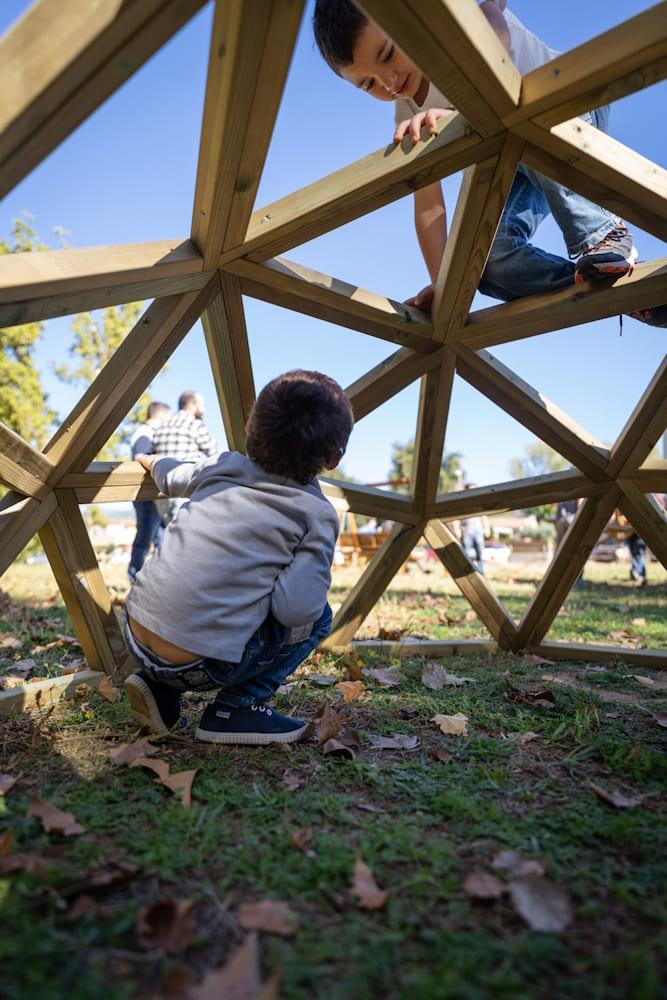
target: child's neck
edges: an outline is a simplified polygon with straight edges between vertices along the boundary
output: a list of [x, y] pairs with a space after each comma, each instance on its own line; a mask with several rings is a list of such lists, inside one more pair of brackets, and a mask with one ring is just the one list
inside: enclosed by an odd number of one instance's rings
[[422, 76], [421, 82], [417, 91], [415, 94], [414, 99], [415, 103], [420, 106], [425, 102], [430, 84], [428, 79], [424, 76]]

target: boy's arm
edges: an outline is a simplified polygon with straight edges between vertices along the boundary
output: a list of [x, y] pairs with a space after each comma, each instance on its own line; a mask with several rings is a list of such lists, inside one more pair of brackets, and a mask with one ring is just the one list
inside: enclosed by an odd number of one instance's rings
[[154, 455], [137, 455], [136, 459], [151, 475], [161, 492], [167, 496], [174, 497], [190, 497], [198, 484], [201, 472], [205, 470], [210, 464], [216, 464], [210, 459], [206, 459], [197, 463], [186, 462], [166, 456], [161, 457]]
[[447, 236], [447, 224], [446, 209], [440, 181], [416, 191], [414, 195], [414, 212], [415, 226], [420, 247], [432, 283], [422, 289], [418, 294], [407, 300], [407, 304], [426, 311], [430, 311], [435, 288], [435, 284], [444, 252]]
[[331, 567], [338, 530], [338, 520], [335, 514], [333, 518], [310, 528], [295, 551], [292, 561], [277, 577], [271, 599], [271, 612], [278, 621], [290, 628], [302, 626], [316, 621], [325, 606], [331, 581]]

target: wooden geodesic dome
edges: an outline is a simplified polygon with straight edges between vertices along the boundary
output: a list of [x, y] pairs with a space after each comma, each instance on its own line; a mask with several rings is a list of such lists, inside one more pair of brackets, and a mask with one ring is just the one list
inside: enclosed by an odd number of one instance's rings
[[[362, 0], [361, 4], [460, 110], [439, 123], [438, 134], [414, 146], [387, 147], [277, 202], [252, 211], [303, 9], [303, 0], [216, 0], [191, 234], [180, 243], [158, 242], [0, 257], [0, 326], [8, 326], [146, 298], [155, 300], [41, 452], [0, 424], [0, 480], [11, 489], [0, 504], [0, 573], [38, 532], [90, 667], [116, 675], [124, 653], [117, 620], [78, 505], [155, 497], [153, 483], [137, 463], [97, 463], [92, 460], [197, 320], [201, 317], [229, 446], [243, 451], [245, 419], [255, 396], [242, 296], [256, 297], [384, 340], [398, 349], [347, 389], [358, 421], [416, 379], [421, 379], [412, 491], [407, 495], [323, 479], [324, 490], [352, 511], [394, 521], [395, 527], [337, 613], [331, 645], [345, 647], [418, 540], [425, 536], [491, 635], [472, 649], [530, 650], [556, 658], [613, 659], [667, 666], [667, 653], [545, 641], [545, 635], [614, 509], [619, 507], [663, 564], [667, 564], [666, 518], [649, 494], [667, 489], [667, 462], [646, 460], [667, 425], [667, 362], [663, 361], [611, 449], [605, 447], [486, 350], [497, 345], [667, 301], [667, 260], [644, 262], [630, 275], [606, 287], [580, 286], [469, 312], [519, 160], [607, 207], [663, 240], [667, 238], [667, 172], [578, 118], [578, 114], [659, 81], [667, 75], [667, 1], [521, 77], [473, 0]], [[0, 104], [0, 194], [11, 190], [205, 3], [199, 0], [39, 0], [0, 42], [4, 92]], [[430, 315], [319, 273], [277, 255], [461, 169], [464, 177]], [[455, 372], [572, 463], [569, 471], [438, 496], [438, 480]], [[584, 498], [573, 523], [520, 621], [514, 619], [469, 561], [445, 522], [451, 519], [572, 498]], [[444, 654], [447, 642], [418, 647]]]

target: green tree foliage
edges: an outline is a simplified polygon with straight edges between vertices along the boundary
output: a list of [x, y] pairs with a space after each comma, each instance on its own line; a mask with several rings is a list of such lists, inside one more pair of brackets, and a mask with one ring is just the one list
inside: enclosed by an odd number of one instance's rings
[[[524, 447], [524, 455], [510, 459], [510, 474], [517, 479], [548, 474], [564, 470], [569, 467], [565, 459], [552, 448], [543, 442], [538, 441]], [[539, 522], [551, 520], [555, 517], [555, 504], [544, 504], [529, 508], [525, 508], [525, 513], [534, 515]]]
[[[408, 492], [413, 472], [415, 443], [413, 439], [405, 443], [396, 442], [392, 445], [391, 460], [391, 466], [388, 477], [392, 481], [397, 483], [395, 489], [400, 492]], [[462, 455], [457, 452], [445, 453], [443, 457], [439, 479], [438, 492], [443, 493], [455, 491], [460, 488], [464, 474], [462, 466]]]
[[[47, 406], [47, 396], [42, 386], [40, 375], [35, 363], [35, 348], [45, 326], [36, 322], [8, 328], [0, 329], [0, 419], [22, 437], [36, 447], [43, 448], [49, 436], [56, 413]], [[39, 240], [31, 224], [30, 216], [15, 220], [9, 241], [0, 240], [0, 254], [43, 251], [49, 248]]]

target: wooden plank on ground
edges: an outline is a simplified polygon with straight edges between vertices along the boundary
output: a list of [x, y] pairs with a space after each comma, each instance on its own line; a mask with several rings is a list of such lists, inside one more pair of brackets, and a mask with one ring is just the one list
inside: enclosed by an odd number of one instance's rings
[[56, 496], [52, 491], [41, 501], [20, 495], [14, 492], [7, 493], [0, 501], [0, 575], [1, 577], [14, 560], [56, 509], [57, 505]]
[[254, 212], [251, 217], [245, 242], [222, 253], [221, 264], [242, 255], [259, 261], [276, 256], [409, 194], [418, 189], [498, 152], [502, 143], [502, 135], [481, 142], [459, 115], [454, 112], [437, 123], [438, 135], [426, 138], [413, 146], [408, 138], [400, 145], [393, 143], [289, 195]]
[[662, 304], [667, 301], [667, 257], [637, 264], [632, 274], [619, 279], [611, 285], [590, 282], [582, 285], [572, 285], [559, 291], [524, 297], [511, 302], [474, 311], [469, 316], [466, 325], [452, 333], [452, 343], [462, 343], [473, 349], [484, 348], [582, 324], [596, 320]]
[[579, 426], [554, 404], [486, 351], [475, 352], [460, 346], [457, 350], [457, 372], [468, 382], [552, 447], [582, 472], [595, 481], [602, 481], [608, 478], [606, 468], [609, 452], [591, 435]]
[[113, 610], [111, 597], [104, 581], [76, 499], [72, 492], [56, 490], [58, 506], [51, 518], [40, 530], [40, 537], [88, 664], [93, 669], [102, 670], [114, 678], [126, 652], [117, 618]]
[[456, 640], [421, 640], [408, 637], [399, 641], [376, 640], [354, 640], [348, 647], [360, 653], [369, 652], [392, 657], [426, 657], [431, 656], [441, 658], [461, 656], [470, 656], [491, 655], [498, 651], [498, 646], [495, 641], [470, 639]]
[[259, 264], [244, 258], [231, 262], [225, 269], [241, 277], [241, 289], [244, 294], [394, 343], [424, 351], [429, 349], [433, 331], [429, 316], [419, 310], [283, 258], [278, 258]]
[[519, 108], [503, 118], [509, 127], [532, 118], [542, 127], [549, 127], [587, 111], [615, 101], [658, 82], [667, 76], [667, 3], [663, 1], [646, 10], [524, 75]]
[[408, 348], [402, 348], [380, 363], [348, 387], [345, 392], [353, 406], [355, 423], [386, 402], [417, 379], [441, 363], [441, 349], [434, 349], [428, 354], [418, 353]]
[[75, 406], [48, 444], [46, 454], [57, 467], [49, 480], [52, 485], [57, 485], [65, 473], [86, 468], [102, 447], [214, 297], [219, 288], [217, 275], [204, 290], [156, 300], [141, 318]]
[[42, 500], [50, 491], [45, 481], [53, 470], [51, 462], [42, 454], [25, 441], [9, 427], [0, 421], [0, 481], [19, 492]]
[[455, 371], [456, 359], [453, 351], [446, 348], [442, 351], [442, 363], [422, 377], [414, 448], [412, 493], [416, 509], [423, 511], [427, 503], [434, 501], [438, 493], [446, 431]]
[[338, 510], [351, 511], [356, 514], [376, 517], [380, 520], [387, 519], [398, 521], [404, 524], [416, 524], [420, 516], [415, 512], [412, 500], [409, 496], [390, 491], [320, 476], [318, 480], [323, 491]]
[[229, 449], [245, 452], [246, 435], [245, 426], [255, 398], [255, 389], [239, 278], [220, 271], [220, 291], [202, 315], [202, 323]]
[[[667, 669], [667, 651], [655, 649], [637, 649], [628, 647], [599, 644], [579, 643], [571, 643], [560, 641], [546, 640], [528, 647], [530, 652], [552, 660], [567, 660], [591, 662], [612, 663], [622, 662], [627, 664], [646, 668], [650, 667]], [[638, 691], [638, 700], [641, 695]]]
[[16, 713], [33, 709], [41, 711], [55, 704], [62, 698], [70, 699], [76, 697], [81, 684], [96, 689], [106, 675], [99, 671], [86, 669], [67, 675], [30, 681], [22, 685], [0, 691], [0, 718], [12, 716]]
[[97, 0], [93, 3], [83, 3], [79, 0], [38, 0], [0, 41], [0, 64], [3, 68], [3, 100], [0, 106], [0, 197], [4, 196], [141, 66], [202, 7], [205, 0]]
[[594, 483], [586, 475], [572, 469], [468, 490], [454, 492], [439, 496], [435, 503], [426, 506], [426, 515], [446, 521], [463, 517], [472, 517], [484, 514], [523, 509], [527, 507], [600, 494], [608, 488], [605, 482]]
[[572, 588], [618, 503], [621, 492], [617, 486], [611, 484], [603, 495], [585, 498], [527, 608], [519, 624], [515, 649], [531, 648], [543, 640], [564, 601]]
[[618, 484], [624, 492], [619, 501], [619, 507], [659, 561], [667, 568], [667, 519], [664, 511], [652, 495], [643, 493], [637, 485], [630, 480], [620, 478]]
[[347, 645], [384, 592], [389, 583], [400, 569], [421, 536], [423, 524], [419, 523], [415, 527], [397, 524], [392, 530], [388, 538], [371, 561], [335, 616], [332, 632], [322, 645], [326, 648]]
[[628, 419], [612, 449], [606, 474], [613, 477], [631, 472], [642, 464], [658, 441], [667, 427], [667, 356], [666, 356]]
[[512, 617], [502, 604], [483, 576], [475, 568], [468, 558], [455, 536], [447, 526], [438, 520], [432, 520], [427, 526], [424, 532], [426, 540], [482, 622], [502, 649], [512, 649], [516, 636], [516, 627]]
[[216, 5], [211, 41], [206, 93], [192, 222], [192, 238], [202, 251], [206, 269], [215, 266], [225, 244], [241, 242], [245, 234], [279, 105], [303, 8], [303, 0], [265, 0], [261, 3], [248, 3], [244, 0], [221, 0]]

